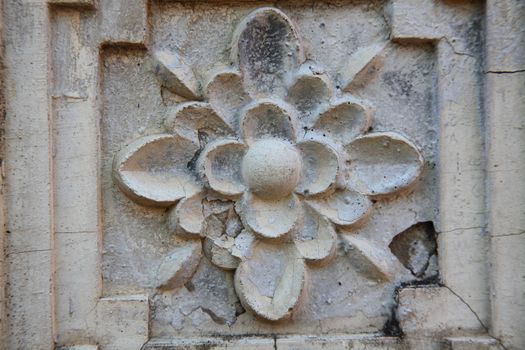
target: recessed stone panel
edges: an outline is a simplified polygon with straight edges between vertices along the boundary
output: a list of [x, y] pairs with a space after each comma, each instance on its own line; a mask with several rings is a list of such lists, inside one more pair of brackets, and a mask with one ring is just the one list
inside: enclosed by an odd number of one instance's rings
[[[105, 293], [143, 292], [152, 296], [151, 332], [153, 337], [265, 334], [363, 333], [381, 331], [392, 314], [395, 286], [417, 279], [388, 249], [393, 237], [418, 222], [436, 220], [436, 161], [439, 130], [433, 110], [433, 86], [436, 76], [434, 48], [430, 45], [405, 46], [389, 41], [384, 3], [340, 2], [317, 3], [312, 7], [289, 2], [275, 8], [256, 3], [216, 4], [153, 1], [151, 5], [151, 41], [148, 49], [110, 48], [103, 51], [102, 181], [104, 212], [103, 284]], [[228, 229], [234, 214], [240, 230]], [[203, 251], [193, 249], [202, 239]], [[307, 94], [313, 102], [303, 100]]]

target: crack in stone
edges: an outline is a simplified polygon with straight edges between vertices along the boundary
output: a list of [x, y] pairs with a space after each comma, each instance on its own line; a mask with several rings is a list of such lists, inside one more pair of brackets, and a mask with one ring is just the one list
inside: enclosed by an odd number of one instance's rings
[[508, 74], [521, 73], [525, 72], [525, 69], [518, 69], [520, 70], [515, 70], [505, 71], [507, 70], [495, 71], [490, 70], [488, 71], [483, 71], [484, 74]]
[[462, 56], [467, 56], [472, 58], [476, 58], [476, 56], [468, 53], [464, 52], [457, 51], [453, 44], [451, 42], [448, 37], [444, 36], [443, 36], [439, 39], [443, 39], [451, 48], [455, 55], [456, 54]]
[[445, 285], [441, 285], [446, 288], [460, 300], [474, 315], [480, 324], [484, 329], [488, 334], [489, 329], [483, 322], [476, 312], [474, 310], [459, 294], [454, 291], [449, 287]]
[[20, 251], [8, 253], [5, 255], [8, 257], [12, 255], [28, 253], [43, 252], [50, 251], [53, 249], [49, 249], [49, 248], [47, 249], [38, 249], [30, 250]]
[[458, 227], [450, 230], [442, 231], [437, 231], [438, 234], [444, 234], [453, 232], [457, 231], [466, 230], [479, 229], [483, 229], [486, 227], [482, 226], [474, 226], [470, 227]]
[[503, 344], [502, 340], [492, 335], [488, 334], [489, 336], [490, 337], [497, 341], [499, 346], [505, 350], [510, 350]]
[[525, 230], [522, 231], [514, 233], [503, 234], [499, 235], [495, 235], [491, 236], [494, 238], [505, 237], [513, 236], [517, 236], [525, 234]]
[[212, 320], [216, 323], [220, 325], [223, 325], [227, 323], [226, 319], [217, 315], [217, 314], [210, 309], [201, 306], [200, 309], [205, 313], [209, 315]]

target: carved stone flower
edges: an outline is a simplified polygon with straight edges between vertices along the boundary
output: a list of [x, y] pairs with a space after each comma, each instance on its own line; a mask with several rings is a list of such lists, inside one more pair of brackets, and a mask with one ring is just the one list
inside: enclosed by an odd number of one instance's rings
[[[423, 163], [422, 156], [413, 144], [402, 136], [391, 132], [367, 133], [372, 123], [372, 110], [362, 101], [335, 89], [323, 69], [304, 59], [298, 36], [291, 22], [280, 10], [264, 8], [251, 12], [238, 27], [232, 45], [232, 66], [215, 73], [205, 86], [203, 97], [193, 73], [175, 53], [155, 52], [156, 72], [164, 87], [185, 98], [208, 100], [181, 103], [173, 115], [167, 116], [167, 133], [143, 137], [133, 142], [117, 154], [114, 161], [114, 176], [118, 185], [130, 198], [143, 205], [174, 206], [169, 215], [169, 227], [172, 232], [187, 238], [188, 244], [175, 250], [158, 268], [159, 288], [176, 288], [191, 277], [200, 259], [202, 249], [213, 264], [225, 269], [235, 269], [235, 289], [244, 307], [263, 318], [276, 321], [290, 317], [303, 296], [308, 268], [329, 263], [335, 254], [338, 227], [351, 228], [363, 223], [372, 210], [371, 198], [379, 198], [403, 191], [420, 176]], [[368, 243], [351, 236], [348, 241], [379, 271], [387, 270]], [[371, 52], [363, 51], [345, 74], [348, 78], [345, 85], [350, 84], [378, 50], [376, 45]]]

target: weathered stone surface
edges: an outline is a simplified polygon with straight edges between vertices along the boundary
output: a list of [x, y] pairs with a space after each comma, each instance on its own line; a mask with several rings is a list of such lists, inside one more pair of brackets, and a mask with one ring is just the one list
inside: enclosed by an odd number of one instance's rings
[[188, 241], [184, 246], [179, 247], [168, 255], [158, 268], [157, 275], [157, 288], [168, 288], [172, 289], [180, 287], [184, 284], [191, 278], [197, 267], [201, 257], [201, 246], [198, 241]]
[[504, 350], [499, 341], [491, 337], [487, 336], [473, 336], [471, 337], [454, 337], [446, 338], [444, 348], [448, 350]]
[[260, 242], [254, 246], [251, 256], [240, 264], [235, 275], [235, 287], [239, 297], [244, 306], [267, 320], [278, 321], [290, 318], [300, 302], [305, 288], [306, 274], [306, 268], [297, 249], [291, 244], [279, 248], [274, 245]]
[[525, 7], [517, 0], [486, 1], [405, 0], [281, 2], [273, 4], [244, 1], [49, 0], [41, 2], [14, 0], [1, 3], [0, 115], [5, 114], [0, 150], [3, 200], [0, 219], [5, 231], [0, 246], [0, 340], [6, 349], [222, 349], [521, 349], [525, 347], [523, 223], [523, 114]]
[[401, 290], [399, 296], [399, 306], [397, 311], [397, 315], [402, 329], [407, 335], [416, 337], [427, 336], [440, 336], [445, 334], [452, 335], [480, 334], [486, 331], [485, 325], [480, 321], [479, 317], [464, 300], [453, 291], [446, 287], [438, 287], [434, 288], [406, 288]]
[[172, 350], [198, 350], [207, 348], [219, 350], [233, 349], [236, 350], [270, 350], [275, 349], [275, 343], [274, 339], [250, 337], [252, 338], [224, 340], [215, 338], [175, 340], [174, 341], [166, 340], [153, 340], [149, 342], [144, 349], [151, 350], [171, 349]]

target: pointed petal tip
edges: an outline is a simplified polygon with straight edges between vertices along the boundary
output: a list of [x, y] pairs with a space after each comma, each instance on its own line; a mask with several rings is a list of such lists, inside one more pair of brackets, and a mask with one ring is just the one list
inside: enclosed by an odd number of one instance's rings
[[363, 84], [367, 77], [367, 68], [373, 65], [376, 61], [389, 42], [387, 39], [361, 48], [350, 56], [348, 65], [342, 73], [343, 91], [350, 91], [355, 87]]
[[370, 279], [374, 279], [382, 283], [392, 281], [394, 278], [393, 268], [389, 266], [387, 252], [382, 251], [381, 249], [365, 239], [353, 234], [342, 234], [341, 237], [346, 246], [347, 255], [351, 260], [358, 271]]
[[155, 51], [153, 55], [154, 69], [156, 74], [162, 85], [172, 92], [183, 97], [190, 99], [201, 99], [200, 89], [200, 85], [191, 68], [185, 64], [181, 57], [175, 52], [165, 50]]
[[197, 268], [201, 259], [202, 253], [201, 243], [200, 240], [188, 240], [185, 244], [174, 249], [159, 265], [156, 276], [156, 286], [157, 288], [166, 290], [180, 288], [191, 279]]

